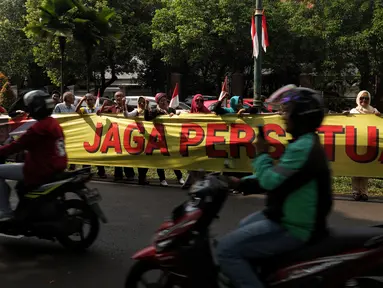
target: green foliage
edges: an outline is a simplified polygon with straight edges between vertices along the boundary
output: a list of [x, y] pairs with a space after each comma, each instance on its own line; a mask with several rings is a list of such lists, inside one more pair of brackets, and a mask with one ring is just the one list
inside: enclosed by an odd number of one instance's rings
[[[66, 62], [65, 78], [67, 86], [76, 83], [78, 79], [82, 80], [96, 73], [102, 73], [109, 68], [118, 72], [116, 68], [117, 64], [125, 69], [127, 68], [123, 62], [131, 62], [131, 54], [126, 53], [126, 49], [121, 42], [127, 41], [128, 39], [120, 42], [119, 38], [124, 38], [124, 28], [122, 24], [121, 16], [116, 14], [114, 9], [107, 6], [107, 1], [101, 0], [90, 0], [82, 2], [71, 0], [51, 0], [40, 3], [34, 0], [28, 0], [26, 4], [27, 8], [27, 14], [26, 19], [28, 23], [25, 30], [26, 34], [36, 45], [33, 50], [36, 62], [39, 66], [44, 67], [52, 82], [58, 85], [60, 81], [59, 65], [60, 61], [60, 52], [59, 37], [65, 37], [66, 43], [65, 64]], [[118, 58], [123, 63], [117, 63]]]
[[2, 71], [11, 77], [16, 76], [24, 77], [28, 75], [30, 64], [33, 63], [32, 46], [31, 44], [25, 36], [22, 30], [24, 26], [23, 17], [25, 13], [24, 0], [4, 0], [1, 2], [0, 17], [0, 66]]

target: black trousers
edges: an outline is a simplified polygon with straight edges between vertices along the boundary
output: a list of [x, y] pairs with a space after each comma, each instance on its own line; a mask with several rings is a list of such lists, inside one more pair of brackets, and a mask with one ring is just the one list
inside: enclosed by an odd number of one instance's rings
[[[106, 171], [105, 173], [105, 167], [103, 166], [97, 166], [98, 172], [96, 173], [100, 176], [101, 176], [105, 175]], [[91, 165], [83, 165], [83, 168], [91, 167]]]

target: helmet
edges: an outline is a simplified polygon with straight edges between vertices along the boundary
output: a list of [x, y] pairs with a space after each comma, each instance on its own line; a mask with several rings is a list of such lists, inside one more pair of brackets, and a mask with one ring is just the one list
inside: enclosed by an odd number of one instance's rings
[[51, 98], [49, 94], [41, 90], [34, 90], [25, 94], [23, 98], [24, 103], [27, 108], [27, 112], [29, 113], [31, 117], [37, 120], [39, 120], [47, 117], [51, 115], [53, 111], [54, 107], [54, 102], [52, 98]]
[[320, 126], [324, 118], [324, 106], [322, 97], [317, 91], [307, 88], [301, 87], [297, 87], [294, 85], [288, 85], [281, 88], [274, 93], [266, 102], [277, 102], [287, 108], [289, 117], [300, 131], [306, 133], [316, 131]]

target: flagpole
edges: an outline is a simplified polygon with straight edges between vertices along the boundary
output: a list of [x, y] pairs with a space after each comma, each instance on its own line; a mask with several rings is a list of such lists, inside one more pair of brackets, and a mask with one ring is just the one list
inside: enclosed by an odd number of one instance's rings
[[262, 37], [262, 14], [263, 16], [262, 0], [256, 0], [256, 9], [254, 15], [255, 15], [256, 29], [256, 34], [258, 41], [258, 56], [256, 59], [254, 56], [254, 98], [253, 100], [254, 106], [258, 108], [258, 111], [260, 114], [262, 105], [261, 99], [262, 71], [262, 42], [263, 44]]

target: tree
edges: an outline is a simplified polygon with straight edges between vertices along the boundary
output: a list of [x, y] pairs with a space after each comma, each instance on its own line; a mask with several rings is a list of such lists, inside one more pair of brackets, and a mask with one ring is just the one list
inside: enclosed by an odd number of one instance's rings
[[[72, 20], [74, 16], [74, 12], [76, 7], [75, 1], [69, 0], [45, 0], [40, 7], [38, 5], [39, 14], [34, 11], [27, 18], [29, 22], [26, 28], [27, 36], [39, 42], [45, 39], [49, 42], [58, 41], [60, 54], [60, 78], [61, 94], [63, 94], [64, 88], [64, 81], [63, 72], [65, 48], [67, 39], [73, 37], [73, 25]], [[32, 3], [34, 4], [37, 2], [33, 0]]]
[[[102, 94], [106, 88], [118, 79], [118, 75], [135, 71], [137, 66], [136, 58], [143, 44], [139, 41], [142, 37], [142, 18], [150, 22], [152, 18], [145, 15], [152, 5], [149, 0], [141, 1], [135, 0], [127, 2], [122, 0], [112, 1], [113, 7], [108, 7], [108, 0], [83, 0], [83, 8], [74, 10], [77, 14], [70, 19], [78, 19], [73, 21], [74, 35], [66, 42], [66, 61], [65, 80], [67, 85], [79, 84], [81, 85], [86, 78], [88, 83], [93, 81]], [[60, 84], [59, 62], [60, 58], [58, 41], [48, 42], [32, 35], [28, 36], [39, 44], [34, 49], [34, 57], [39, 66], [43, 67], [54, 84]], [[38, 8], [40, 4], [38, 0], [27, 0], [26, 5], [28, 9], [27, 20], [30, 25], [38, 24], [39, 16]], [[106, 71], [110, 72], [111, 78], [107, 80], [105, 76]], [[86, 20], [95, 18], [100, 20], [95, 23]], [[111, 8], [115, 11], [112, 18]], [[109, 25], [105, 25], [107, 20]]]
[[73, 19], [74, 24], [73, 33], [74, 40], [79, 42], [83, 48], [86, 56], [87, 80], [87, 89], [89, 93], [89, 82], [91, 75], [91, 62], [95, 49], [101, 45], [104, 49], [108, 49], [110, 47], [115, 47], [117, 40], [118, 32], [114, 26], [118, 25], [112, 25], [114, 19], [111, 18], [115, 15], [114, 10], [105, 6], [99, 11], [77, 4], [76, 5], [79, 13], [77, 18]]
[[24, 0], [3, 0], [1, 4], [0, 15], [0, 67], [5, 74], [12, 78], [14, 83], [21, 82], [22, 83], [29, 75], [30, 66], [33, 64], [32, 44], [26, 37], [22, 30], [24, 26], [23, 17], [25, 13]]
[[[250, 30], [251, 16], [254, 11], [254, 2], [249, 0], [239, 1], [224, 0], [220, 1], [208, 0], [170, 0], [164, 2], [164, 7], [156, 11], [152, 24], [153, 48], [163, 53], [163, 60], [170, 65], [179, 69], [186, 68], [182, 72], [199, 75], [203, 82], [202, 85], [207, 89], [219, 91], [224, 75], [230, 72], [241, 72], [251, 76], [253, 69], [253, 63]], [[306, 60], [303, 56], [312, 49], [311, 44], [302, 50], [303, 39], [293, 36], [289, 29], [289, 19], [294, 13], [294, 8], [299, 8], [298, 4], [294, 2], [283, 3], [269, 0], [264, 2], [268, 23], [271, 44], [264, 58], [264, 67], [269, 68], [285, 82], [295, 81], [301, 70], [300, 61]], [[192, 88], [196, 83], [189, 83]]]

